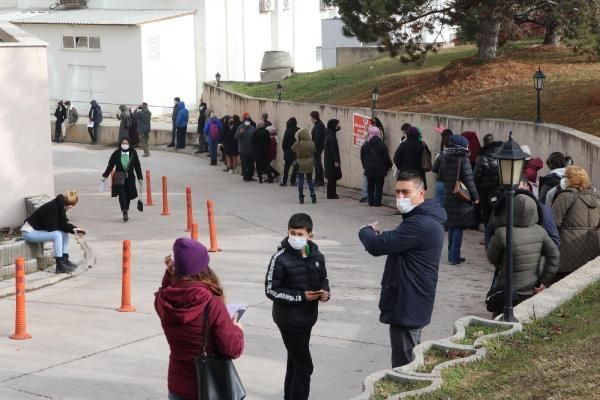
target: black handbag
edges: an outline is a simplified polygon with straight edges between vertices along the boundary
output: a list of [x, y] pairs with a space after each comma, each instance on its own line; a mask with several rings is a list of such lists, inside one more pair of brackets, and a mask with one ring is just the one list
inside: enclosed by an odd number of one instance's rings
[[246, 398], [246, 393], [241, 381], [232, 361], [229, 357], [220, 354], [208, 355], [206, 351], [208, 343], [208, 309], [205, 309], [204, 316], [204, 339], [202, 352], [200, 356], [194, 359], [196, 371], [198, 388], [198, 400], [242, 400]]
[[[496, 272], [493, 279], [492, 284], [490, 289], [486, 295], [485, 303], [487, 311], [498, 314], [502, 313], [504, 311], [505, 301], [505, 289], [496, 289], [495, 285], [498, 273]], [[512, 300], [513, 306], [518, 298], [516, 290], [513, 290], [512, 296]]]

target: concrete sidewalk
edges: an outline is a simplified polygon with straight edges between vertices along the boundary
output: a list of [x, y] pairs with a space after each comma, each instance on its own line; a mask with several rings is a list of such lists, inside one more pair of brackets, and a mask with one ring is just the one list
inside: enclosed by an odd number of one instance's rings
[[[271, 302], [265, 297], [263, 284], [268, 261], [286, 232], [287, 221], [292, 212], [307, 211], [315, 220], [315, 240], [325, 255], [332, 289], [332, 301], [321, 306], [319, 321], [313, 330], [312, 351], [315, 368], [312, 382], [311, 399], [347, 399], [360, 393], [363, 379], [370, 373], [389, 366], [390, 353], [387, 326], [378, 323], [378, 302], [384, 258], [374, 258], [365, 253], [357, 239], [357, 229], [364, 224], [378, 219], [385, 228], [392, 228], [400, 221], [390, 208], [371, 209], [352, 199], [326, 200], [322, 195], [316, 205], [298, 205], [296, 187], [281, 188], [275, 184], [243, 183], [240, 176], [227, 174], [196, 157], [156, 151], [142, 161], [142, 168], [151, 170], [155, 205], [138, 214], [133, 203], [128, 224], [122, 222], [117, 200], [98, 192], [99, 178], [113, 149], [62, 144], [54, 147], [56, 192], [75, 187], [80, 194], [80, 204], [69, 213], [73, 223], [87, 230], [87, 239], [97, 258], [96, 266], [84, 274], [27, 295], [27, 321], [32, 340], [20, 342], [7, 339], [14, 329], [14, 297], [0, 299], [0, 343], [0, 399], [167, 399], [166, 379], [169, 350], [153, 306], [154, 294], [164, 273], [163, 257], [168, 254], [175, 238], [185, 235], [185, 186], [190, 185], [193, 193], [194, 215], [200, 226], [200, 241], [208, 242], [205, 199], [214, 199], [219, 243], [224, 252], [212, 255], [211, 265], [223, 279], [228, 302], [249, 304], [244, 320], [246, 348], [236, 365], [248, 392], [248, 399], [281, 399], [285, 366], [285, 352], [279, 333], [271, 319]], [[425, 329], [423, 340], [450, 336], [454, 320], [469, 314], [486, 316], [483, 301], [492, 277], [492, 268], [485, 259], [480, 232], [465, 232], [463, 250], [468, 261], [459, 267], [441, 266], [433, 323]], [[121, 275], [121, 246], [124, 239], [132, 240], [132, 301], [138, 312], [125, 314], [114, 311], [120, 305]], [[168, 176], [171, 216], [161, 217], [160, 175]]]

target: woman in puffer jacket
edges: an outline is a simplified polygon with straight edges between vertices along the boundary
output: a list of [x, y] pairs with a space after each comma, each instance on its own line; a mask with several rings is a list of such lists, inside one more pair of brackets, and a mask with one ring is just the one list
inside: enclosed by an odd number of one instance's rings
[[[158, 314], [170, 348], [168, 379], [169, 400], [198, 400], [198, 387], [194, 359], [202, 353], [204, 340], [208, 334], [207, 354], [218, 353], [234, 359], [241, 356], [244, 346], [244, 340], [242, 328], [235, 318], [231, 318], [224, 302], [224, 293], [219, 279], [209, 266], [209, 256], [206, 248], [197, 241], [184, 238], [176, 239], [173, 248], [174, 259], [169, 256], [165, 257], [166, 270], [161, 287], [155, 294], [155, 308]], [[207, 326], [209, 332], [204, 332], [204, 317], [206, 312], [208, 320]]]
[[313, 204], [317, 202], [312, 175], [314, 168], [314, 155], [316, 151], [316, 148], [310, 134], [307, 129], [303, 128], [297, 132], [297, 141], [292, 146], [292, 150], [295, 154], [298, 167], [298, 184], [299, 200], [300, 204], [304, 204], [304, 192], [303, 194], [305, 176], [308, 183], [309, 188], [312, 201]]
[[[538, 207], [535, 200], [530, 196], [523, 194], [517, 194], [514, 198], [514, 223], [512, 243], [513, 261], [513, 274], [512, 278], [513, 288], [516, 292], [517, 297], [513, 305], [517, 304], [550, 286], [559, 265], [559, 249], [544, 228], [538, 224], [539, 220]], [[493, 237], [487, 249], [488, 260], [496, 267], [492, 291], [504, 289], [505, 277], [506, 228], [502, 226], [497, 228]], [[542, 257], [545, 258], [543, 270], [538, 272]]]
[[556, 282], [600, 255], [600, 242], [599, 238], [600, 218], [600, 200], [598, 192], [593, 188], [588, 174], [583, 168], [576, 166], [566, 167], [565, 177], [561, 179], [560, 186], [561, 190], [557, 193], [552, 204], [553, 215], [560, 232], [560, 245], [561, 261], [555, 280]]

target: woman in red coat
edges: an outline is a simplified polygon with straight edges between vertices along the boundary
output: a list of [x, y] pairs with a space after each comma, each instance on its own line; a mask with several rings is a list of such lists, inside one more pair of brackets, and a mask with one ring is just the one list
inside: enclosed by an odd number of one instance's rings
[[242, 327], [236, 320], [231, 319], [224, 302], [223, 288], [217, 276], [209, 267], [209, 256], [206, 248], [200, 243], [194, 240], [180, 238], [175, 241], [173, 248], [174, 261], [169, 255], [164, 259], [167, 266], [161, 287], [155, 294], [155, 308], [158, 314], [170, 348], [168, 378], [169, 400], [198, 400], [198, 390], [194, 359], [201, 354], [204, 337], [203, 326], [205, 309], [208, 311], [208, 325], [210, 332], [207, 350], [207, 354], [218, 353], [236, 359], [242, 354], [244, 343]]

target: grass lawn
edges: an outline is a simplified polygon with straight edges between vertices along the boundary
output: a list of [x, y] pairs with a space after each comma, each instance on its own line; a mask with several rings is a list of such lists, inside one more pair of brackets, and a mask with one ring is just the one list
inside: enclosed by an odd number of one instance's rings
[[473, 345], [476, 339], [480, 337], [494, 333], [500, 332], [504, 330], [508, 330], [508, 328], [505, 328], [475, 323], [465, 328], [465, 336], [463, 340], [457, 341], [458, 344]]
[[[404, 64], [383, 54], [380, 59], [359, 64], [311, 73], [297, 74], [283, 82], [285, 99], [304, 102], [370, 107], [371, 90], [375, 85], [379, 86], [381, 93], [377, 108], [390, 110], [446, 114], [482, 118], [501, 118], [533, 121], [535, 117], [536, 92], [533, 88], [532, 75], [540, 65], [547, 77], [542, 96], [542, 116], [545, 122], [561, 124], [600, 136], [600, 63], [593, 63], [578, 55], [568, 48], [541, 46], [538, 41], [523, 41], [506, 45], [499, 53], [499, 58], [483, 64], [473, 57], [476, 51], [475, 46], [462, 46], [440, 50], [437, 54], [428, 56], [424, 65]], [[223, 85], [235, 91], [257, 97], [276, 99], [275, 84], [245, 83], [228, 82]]]
[[524, 331], [512, 337], [495, 340], [486, 345], [488, 353], [485, 359], [468, 365], [450, 368], [443, 371], [444, 386], [436, 392], [412, 398], [417, 400], [478, 399], [600, 399], [600, 304], [600, 282], [589, 288], [549, 316], [524, 327]]
[[431, 382], [427, 381], [421, 382], [417, 382], [403, 383], [387, 378], [385, 378], [377, 382], [375, 386], [375, 393], [370, 400], [385, 400], [388, 396], [399, 393], [419, 389], [428, 386]]

